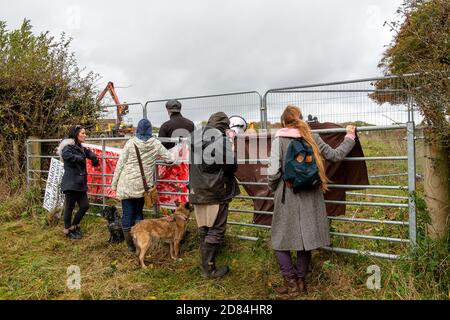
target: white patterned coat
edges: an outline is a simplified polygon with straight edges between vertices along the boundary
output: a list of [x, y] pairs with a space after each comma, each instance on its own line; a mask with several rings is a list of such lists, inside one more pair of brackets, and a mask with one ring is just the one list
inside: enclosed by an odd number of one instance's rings
[[134, 145], [135, 143], [140, 152], [145, 174], [149, 187], [153, 185], [153, 181], [155, 162], [159, 158], [165, 162], [172, 163], [174, 159], [171, 153], [162, 145], [160, 141], [153, 137], [146, 141], [140, 140], [137, 136], [127, 141], [118, 160], [114, 174], [112, 183], [112, 187], [116, 192], [119, 200], [139, 198], [143, 197], [144, 191], [144, 187], [135, 149]]

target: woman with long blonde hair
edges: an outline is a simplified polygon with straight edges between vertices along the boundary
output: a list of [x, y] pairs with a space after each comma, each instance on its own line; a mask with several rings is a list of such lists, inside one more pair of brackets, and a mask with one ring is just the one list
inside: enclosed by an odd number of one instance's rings
[[[300, 108], [288, 104], [281, 116], [282, 129], [278, 131], [272, 142], [270, 164], [268, 169], [269, 181], [269, 186], [274, 193], [274, 208], [271, 233], [271, 242], [284, 279], [284, 286], [275, 289], [276, 293], [294, 295], [306, 292], [306, 277], [311, 257], [311, 250], [330, 245], [329, 227], [323, 194], [328, 188], [329, 179], [327, 178], [323, 159], [334, 162], [342, 161], [355, 145], [355, 126], [346, 126], [347, 134], [341, 144], [335, 150], [322, 140], [318, 134], [314, 134], [304, 120]], [[294, 191], [282, 178], [283, 171], [286, 161], [286, 154], [291, 140], [300, 138], [312, 148], [320, 179], [319, 186]], [[296, 267], [292, 264], [291, 251], [297, 251], [297, 258]]]

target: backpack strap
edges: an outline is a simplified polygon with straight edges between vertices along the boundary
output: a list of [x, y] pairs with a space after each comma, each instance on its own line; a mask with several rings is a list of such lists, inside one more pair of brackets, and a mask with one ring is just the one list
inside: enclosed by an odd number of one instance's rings
[[[283, 166], [281, 166], [281, 178], [283, 182], [283, 187], [281, 203], [284, 204], [285, 204], [285, 198], [286, 186], [286, 182], [283, 178]], [[289, 143], [291, 143], [293, 139], [297, 140], [299, 138], [291, 138]], [[287, 157], [286, 156], [284, 153], [283, 158]], [[281, 143], [280, 145], [280, 152], [281, 150]]]
[[[305, 154], [308, 154], [309, 149], [312, 149], [312, 146], [307, 143], [304, 139], [303, 137], [297, 139], [302, 145], [305, 151]], [[312, 152], [309, 154], [313, 154], [313, 152]]]
[[281, 203], [284, 204], [285, 202], [285, 197], [286, 183], [283, 178], [283, 187], [282, 196]]

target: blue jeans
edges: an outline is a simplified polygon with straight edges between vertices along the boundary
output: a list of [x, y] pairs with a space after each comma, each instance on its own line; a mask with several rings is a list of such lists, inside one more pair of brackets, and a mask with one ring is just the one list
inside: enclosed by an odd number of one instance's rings
[[143, 216], [144, 198], [127, 199], [122, 200], [122, 208], [123, 212], [122, 223], [122, 227], [124, 231], [128, 231], [139, 221], [143, 220]]

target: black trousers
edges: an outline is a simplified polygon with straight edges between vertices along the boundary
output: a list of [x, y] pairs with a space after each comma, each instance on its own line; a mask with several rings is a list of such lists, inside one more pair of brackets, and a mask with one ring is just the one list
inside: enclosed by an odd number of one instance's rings
[[204, 226], [199, 228], [200, 237], [205, 239], [205, 242], [212, 244], [219, 244], [223, 242], [225, 234], [228, 212], [229, 203], [219, 204], [218, 214], [214, 223], [212, 227], [208, 227]]
[[[66, 191], [65, 194], [64, 222], [66, 230], [72, 226], [79, 225], [83, 217], [89, 208], [89, 202], [87, 192], [70, 191]], [[75, 216], [72, 222], [72, 214], [77, 202], [79, 206], [79, 209], [75, 215]]]

